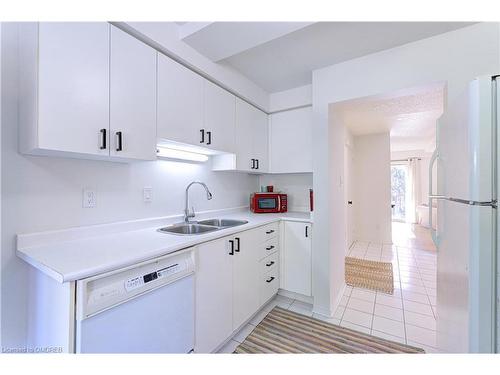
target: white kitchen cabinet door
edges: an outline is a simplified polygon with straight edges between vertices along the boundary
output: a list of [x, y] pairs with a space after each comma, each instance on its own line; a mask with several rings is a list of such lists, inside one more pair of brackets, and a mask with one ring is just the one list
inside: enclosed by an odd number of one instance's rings
[[237, 97], [236, 102], [235, 145], [236, 159], [236, 169], [243, 171], [254, 171], [255, 167], [255, 157], [253, 147], [253, 142], [255, 122], [255, 113], [256, 109]]
[[113, 156], [133, 159], [156, 160], [156, 51], [135, 38], [111, 25], [110, 100], [110, 154]]
[[236, 99], [234, 95], [205, 79], [204, 83], [205, 89], [204, 123], [205, 135], [205, 142], [201, 145], [218, 151], [231, 152], [235, 152], [235, 115]]
[[233, 305], [232, 301], [233, 289], [233, 276], [232, 265], [234, 255], [229, 255], [229, 246], [227, 237], [218, 240], [199, 245], [197, 251], [196, 290], [195, 333], [195, 353], [208, 353], [214, 351], [220, 345], [232, 334], [233, 328], [232, 320], [233, 316]]
[[247, 231], [240, 233], [234, 237], [234, 244], [235, 250], [233, 258], [233, 329], [237, 329], [246, 321], [258, 310], [260, 305], [259, 290], [259, 254], [257, 244], [258, 234], [254, 231]]
[[268, 115], [265, 113], [257, 109], [254, 109], [255, 119], [253, 130], [253, 152], [254, 156], [257, 160], [257, 172], [265, 173], [269, 171], [269, 158], [268, 147], [269, 143], [268, 132]]
[[270, 123], [269, 127], [270, 135], [269, 139], [270, 147], [270, 173], [289, 173], [312, 172], [312, 107], [306, 107], [277, 113], [270, 115]]
[[23, 128], [22, 134], [30, 138], [22, 140], [22, 151], [30, 153], [59, 152], [68, 152], [86, 155], [109, 155], [109, 148], [102, 148], [101, 129], [109, 130], [109, 42], [110, 24], [103, 22], [90, 23], [86, 22], [65, 23], [61, 22], [43, 22], [36, 24], [23, 24], [20, 29], [21, 53], [21, 92], [23, 96], [21, 105]]
[[158, 138], [170, 140], [190, 144], [204, 146], [200, 143], [201, 139], [201, 131], [204, 127], [204, 78], [162, 54], [158, 54], [158, 92], [157, 103], [158, 113], [157, 134]]
[[311, 224], [301, 222], [283, 221], [283, 245], [281, 248], [282, 254], [281, 258], [282, 270], [281, 284], [283, 289], [292, 292], [298, 293], [310, 297], [312, 293], [311, 286], [312, 253], [311, 248]]

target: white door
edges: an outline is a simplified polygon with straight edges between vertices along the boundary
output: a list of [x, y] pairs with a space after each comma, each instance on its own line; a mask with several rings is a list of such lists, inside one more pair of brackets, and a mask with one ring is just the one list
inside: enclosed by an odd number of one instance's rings
[[43, 22], [39, 24], [38, 77], [38, 148], [43, 149], [94, 155], [109, 155], [109, 142], [106, 142], [106, 148], [102, 148], [102, 135], [109, 137], [109, 43], [110, 24], [103, 22], [90, 23], [84, 22], [65, 23], [61, 22]]
[[252, 106], [238, 98], [236, 98], [236, 110], [235, 133], [235, 138], [236, 166], [237, 170], [246, 171], [253, 171], [256, 163], [251, 160], [256, 158], [253, 151], [253, 140], [255, 128], [255, 121], [254, 109]]
[[110, 151], [113, 156], [135, 159], [150, 160], [156, 160], [156, 51], [135, 38], [111, 25], [110, 100], [110, 134], [111, 138]]
[[257, 171], [263, 173], [268, 172], [269, 168], [269, 154], [268, 119], [268, 115], [265, 113], [255, 108], [253, 109], [255, 120], [253, 130], [253, 152], [254, 156], [257, 160]]
[[204, 146], [215, 150], [227, 152], [234, 152], [235, 144], [235, 109], [236, 103], [235, 96], [218, 86], [206, 80], [204, 81], [205, 93], [204, 121], [205, 139]]
[[199, 245], [197, 251], [195, 329], [195, 353], [208, 353], [213, 351], [231, 335], [233, 328], [232, 320], [233, 316], [232, 308], [233, 282], [232, 264], [234, 255], [230, 255], [228, 238], [218, 240]]
[[352, 185], [352, 174], [353, 166], [352, 159], [353, 155], [352, 150], [352, 146], [346, 144], [344, 150], [344, 197], [346, 208], [346, 238], [347, 242], [346, 251], [347, 253], [354, 240], [353, 206], [354, 202], [353, 203]]
[[270, 134], [270, 146], [269, 153], [271, 173], [289, 173], [312, 172], [312, 107], [304, 108], [286, 111], [270, 115], [270, 124], [269, 128]]
[[196, 145], [200, 145], [201, 137], [200, 129], [203, 130], [204, 118], [204, 80], [202, 77], [162, 54], [158, 54], [158, 94], [157, 98], [158, 118], [158, 125], [157, 134], [159, 138]]
[[448, 199], [439, 200], [438, 209], [437, 240], [438, 253], [437, 274], [437, 338], [439, 349], [448, 352], [489, 352], [493, 350], [494, 330], [494, 279], [493, 208], [481, 204], [492, 200], [493, 151], [491, 139], [494, 134], [492, 124], [492, 82], [490, 78], [474, 80], [465, 92], [450, 104], [439, 122], [438, 131], [438, 194]]
[[247, 231], [240, 234], [234, 238], [234, 246], [235, 250], [233, 258], [233, 329], [237, 329], [257, 311], [259, 307], [259, 255], [257, 243], [257, 236], [255, 232]]
[[311, 225], [307, 223], [284, 221], [283, 226], [284, 231], [281, 262], [283, 262], [283, 268], [282, 283], [283, 289], [308, 296], [311, 296], [311, 263], [312, 259], [311, 254]]

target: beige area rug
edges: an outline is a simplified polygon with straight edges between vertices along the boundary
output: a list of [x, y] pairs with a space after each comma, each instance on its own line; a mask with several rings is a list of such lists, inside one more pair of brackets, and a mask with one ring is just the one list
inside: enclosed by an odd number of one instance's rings
[[240, 354], [267, 353], [425, 353], [423, 349], [410, 346], [372, 336], [283, 309], [279, 307], [275, 307], [241, 344], [236, 348], [234, 353]]
[[347, 285], [369, 289], [390, 294], [394, 294], [393, 273], [392, 263], [366, 260], [350, 257], [345, 257], [345, 281]]

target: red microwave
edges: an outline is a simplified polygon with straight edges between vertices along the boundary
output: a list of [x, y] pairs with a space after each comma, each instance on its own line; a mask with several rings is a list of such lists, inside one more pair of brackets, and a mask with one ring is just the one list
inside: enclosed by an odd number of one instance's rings
[[278, 213], [287, 212], [287, 194], [274, 193], [270, 192], [271, 193], [253, 193], [250, 198], [250, 208], [252, 212], [257, 213]]

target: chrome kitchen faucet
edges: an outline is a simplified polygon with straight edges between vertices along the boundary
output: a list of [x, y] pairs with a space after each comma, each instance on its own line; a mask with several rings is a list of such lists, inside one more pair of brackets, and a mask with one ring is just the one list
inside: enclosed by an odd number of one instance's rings
[[196, 217], [195, 216], [194, 206], [191, 212], [189, 210], [189, 188], [194, 184], [198, 184], [204, 187], [207, 195], [207, 200], [211, 200], [212, 198], [212, 194], [209, 190], [206, 184], [202, 182], [194, 181], [189, 184], [186, 188], [185, 193], [185, 202], [184, 217], [184, 221], [189, 224], [190, 220], [188, 219]]

